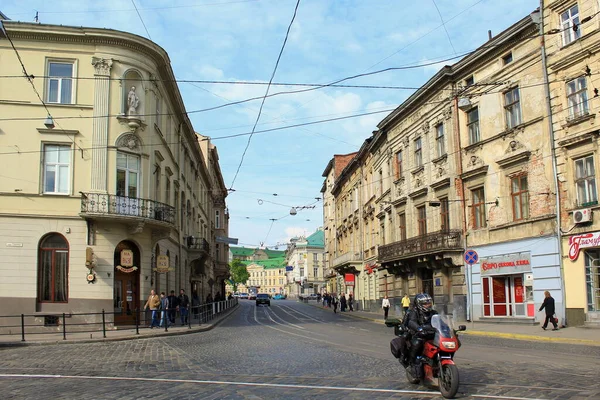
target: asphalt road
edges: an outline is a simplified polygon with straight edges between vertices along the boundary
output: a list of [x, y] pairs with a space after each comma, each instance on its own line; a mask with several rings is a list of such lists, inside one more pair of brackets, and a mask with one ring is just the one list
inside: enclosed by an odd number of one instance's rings
[[[408, 384], [399, 364], [389, 352], [389, 342], [393, 337], [393, 330], [385, 325], [293, 301], [271, 301], [271, 307], [256, 307], [252, 301], [241, 301], [239, 307], [222, 323], [210, 331], [194, 334], [117, 342], [50, 345], [0, 349], [0, 391], [2, 398], [17, 399], [55, 398], [60, 399], [304, 399], [382, 399], [386, 398], [419, 399], [441, 398], [436, 388]], [[533, 399], [600, 399], [599, 363], [600, 347], [539, 343], [465, 335], [455, 359], [460, 371], [461, 383], [457, 398]]]

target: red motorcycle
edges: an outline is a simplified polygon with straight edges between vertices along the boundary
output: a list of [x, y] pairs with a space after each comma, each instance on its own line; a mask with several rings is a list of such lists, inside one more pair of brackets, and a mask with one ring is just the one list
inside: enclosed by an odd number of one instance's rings
[[453, 360], [454, 354], [460, 347], [461, 344], [456, 332], [467, 330], [465, 325], [461, 325], [455, 330], [450, 322], [446, 317], [436, 314], [431, 317], [431, 327], [416, 335], [422, 335], [425, 340], [422, 354], [415, 365], [409, 358], [411, 342], [408, 332], [404, 328], [401, 321], [397, 319], [386, 319], [386, 325], [395, 328], [395, 333], [398, 337], [390, 342], [392, 354], [398, 359], [405, 369], [407, 380], [415, 385], [421, 381], [426, 384], [434, 384], [437, 379], [440, 392], [444, 398], [454, 398], [458, 390], [459, 384], [459, 374], [458, 369]]

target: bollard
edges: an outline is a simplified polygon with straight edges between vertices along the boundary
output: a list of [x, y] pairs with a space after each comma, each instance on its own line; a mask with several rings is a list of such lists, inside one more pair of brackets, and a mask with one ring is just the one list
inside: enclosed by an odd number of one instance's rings
[[136, 308], [135, 313], [136, 311], [136, 335], [139, 335], [139, 324], [140, 314], [140, 310]]
[[63, 340], [66, 340], [66, 317], [65, 313], [62, 314], [63, 336]]
[[21, 329], [22, 337], [21, 341], [25, 342], [25, 325], [24, 314], [21, 314]]
[[103, 337], [106, 338], [106, 333], [105, 316], [105, 311], [106, 310], [102, 309], [102, 321]]

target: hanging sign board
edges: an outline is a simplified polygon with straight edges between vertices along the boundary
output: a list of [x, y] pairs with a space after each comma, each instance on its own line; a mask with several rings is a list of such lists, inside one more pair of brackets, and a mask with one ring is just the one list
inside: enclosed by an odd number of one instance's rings
[[345, 285], [348, 286], [355, 286], [355, 275], [351, 273], [346, 273], [345, 276]]
[[156, 267], [156, 271], [159, 273], [165, 273], [169, 271], [169, 257], [165, 255], [159, 255], [157, 258]]

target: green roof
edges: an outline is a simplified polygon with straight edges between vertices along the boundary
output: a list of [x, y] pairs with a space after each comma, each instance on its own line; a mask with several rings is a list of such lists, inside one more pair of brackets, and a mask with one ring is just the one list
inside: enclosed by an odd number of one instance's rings
[[324, 231], [322, 230], [318, 230], [307, 238], [307, 245], [311, 247], [323, 247], [324, 249]]
[[264, 249], [265, 255], [266, 253], [269, 258], [270, 259], [275, 258], [279, 258], [285, 256], [285, 251], [274, 250]]
[[286, 264], [285, 261], [285, 257], [276, 257], [278, 258], [274, 258], [266, 260], [260, 260], [249, 262], [248, 263], [248, 264], [252, 264], [259, 265], [265, 268], [266, 269], [277, 269], [284, 268]]
[[250, 256], [254, 254], [255, 250], [254, 248], [236, 247], [234, 247], [230, 246], [229, 249], [232, 253], [233, 256]]

